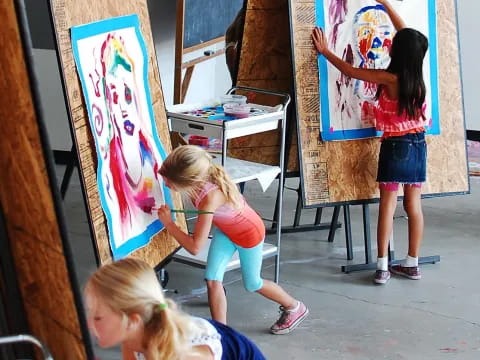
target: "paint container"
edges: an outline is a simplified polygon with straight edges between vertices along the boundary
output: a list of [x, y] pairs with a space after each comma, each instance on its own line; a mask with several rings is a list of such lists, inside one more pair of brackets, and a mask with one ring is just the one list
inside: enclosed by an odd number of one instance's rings
[[251, 106], [247, 104], [231, 103], [227, 103], [222, 107], [224, 107], [224, 111], [226, 116], [232, 116], [238, 119], [241, 118], [246, 118], [250, 115]]
[[195, 145], [200, 146], [206, 148], [208, 148], [209, 144], [209, 140], [208, 137], [201, 136], [197, 135], [191, 135], [188, 140], [188, 143], [191, 145]]
[[234, 95], [225, 95], [221, 96], [221, 101], [222, 105], [226, 104], [227, 103], [231, 103], [246, 104], [247, 100], [247, 97], [242, 95], [238, 95], [232, 94]]

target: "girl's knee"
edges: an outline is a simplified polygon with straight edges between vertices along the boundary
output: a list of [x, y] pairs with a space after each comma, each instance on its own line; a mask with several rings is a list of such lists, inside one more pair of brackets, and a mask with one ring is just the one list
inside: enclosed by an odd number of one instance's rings
[[213, 290], [219, 288], [223, 289], [223, 283], [221, 281], [215, 280], [211, 280], [205, 279], [207, 286], [208, 289]]
[[421, 202], [420, 200], [412, 199], [408, 199], [404, 198], [403, 205], [405, 211], [409, 217], [415, 216], [420, 214], [422, 213]]
[[259, 290], [263, 287], [263, 280], [260, 278], [253, 280], [244, 280], [244, 285], [245, 289], [249, 292], [255, 292]]

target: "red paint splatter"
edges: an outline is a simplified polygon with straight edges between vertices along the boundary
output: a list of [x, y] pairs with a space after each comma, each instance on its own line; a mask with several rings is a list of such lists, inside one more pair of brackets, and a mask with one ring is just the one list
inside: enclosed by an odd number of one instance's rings
[[389, 51], [391, 47], [392, 43], [392, 39], [388, 38], [386, 38], [383, 43], [383, 48], [385, 48]]
[[117, 105], [118, 103], [118, 94], [116, 90], [116, 88], [114, 84], [110, 84], [111, 90], [113, 94], [113, 103]]
[[247, 95], [247, 99], [249, 103], [254, 103], [256, 99], [256, 94], [252, 92], [249, 92]]
[[366, 127], [374, 127], [375, 125], [375, 115], [376, 107], [371, 103], [367, 101], [364, 101], [361, 106], [361, 120], [362, 124]]
[[362, 54], [366, 61], [368, 57], [367, 58], [367, 54], [371, 46], [371, 42], [370, 39], [364, 38], [365, 39], [361, 39], [359, 45], [360, 53]]
[[124, 189], [123, 182], [123, 173], [121, 169], [122, 168], [121, 164], [123, 159], [123, 155], [121, 149], [121, 145], [119, 144], [118, 137], [114, 136], [110, 144], [110, 161], [109, 166], [112, 177], [113, 188], [117, 197], [121, 219], [124, 224], [129, 218], [130, 213], [126, 197], [127, 189]]

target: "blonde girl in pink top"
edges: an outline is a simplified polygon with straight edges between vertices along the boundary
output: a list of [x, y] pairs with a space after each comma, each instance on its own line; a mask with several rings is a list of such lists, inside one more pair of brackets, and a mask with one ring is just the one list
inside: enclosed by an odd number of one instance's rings
[[166, 186], [173, 190], [187, 194], [197, 209], [203, 211], [198, 215], [193, 234], [186, 233], [176, 225], [171, 216], [171, 212], [167, 205], [162, 206], [158, 211], [159, 218], [171, 235], [191, 254], [196, 255], [206, 244], [213, 224], [215, 228], [208, 254], [205, 278], [207, 283], [209, 304], [212, 318], [226, 325], [227, 301], [222, 282], [226, 267], [234, 253], [238, 250], [244, 284], [247, 291], [258, 293], [280, 305], [280, 317], [269, 329], [274, 334], [286, 334], [293, 330], [308, 315], [308, 310], [304, 304], [291, 296], [275, 283], [261, 278], [262, 252], [265, 230], [263, 222], [259, 216], [247, 203], [236, 186], [221, 166], [214, 164], [210, 155], [200, 147], [189, 145], [176, 148], [165, 160], [160, 170]]
[[[426, 92], [422, 71], [424, 57], [428, 47], [428, 40], [424, 35], [414, 29], [406, 28], [403, 21], [387, 0], [376, 0], [384, 7], [397, 31], [393, 39], [390, 53], [391, 61], [386, 70], [356, 68], [341, 59], [329, 50], [323, 30], [317, 27], [313, 31], [312, 36], [315, 48], [334, 66], [341, 72], [350, 77], [377, 84], [378, 88], [377, 94], [378, 104], [376, 111], [376, 128], [384, 132], [380, 151], [377, 178], [380, 190], [380, 201], [377, 231], [377, 243], [378, 247], [377, 268], [374, 278], [375, 284], [385, 284], [390, 278], [390, 272], [418, 281], [421, 277], [418, 265], [418, 254], [423, 235], [424, 224], [421, 203], [421, 185], [426, 179], [426, 156], [424, 103]], [[397, 202], [397, 193], [399, 184], [403, 184], [404, 196], [403, 204], [408, 216], [409, 241], [408, 254], [402, 265], [395, 265], [388, 269], [388, 242], [393, 229], [393, 218]]]

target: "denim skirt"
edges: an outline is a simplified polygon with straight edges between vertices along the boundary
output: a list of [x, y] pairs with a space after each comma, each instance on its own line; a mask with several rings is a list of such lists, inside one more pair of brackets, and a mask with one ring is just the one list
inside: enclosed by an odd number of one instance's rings
[[409, 184], [425, 182], [426, 178], [426, 169], [427, 149], [424, 132], [419, 132], [396, 137], [390, 137], [383, 139], [380, 150], [377, 177], [377, 182], [388, 183], [394, 182], [399, 183]]

